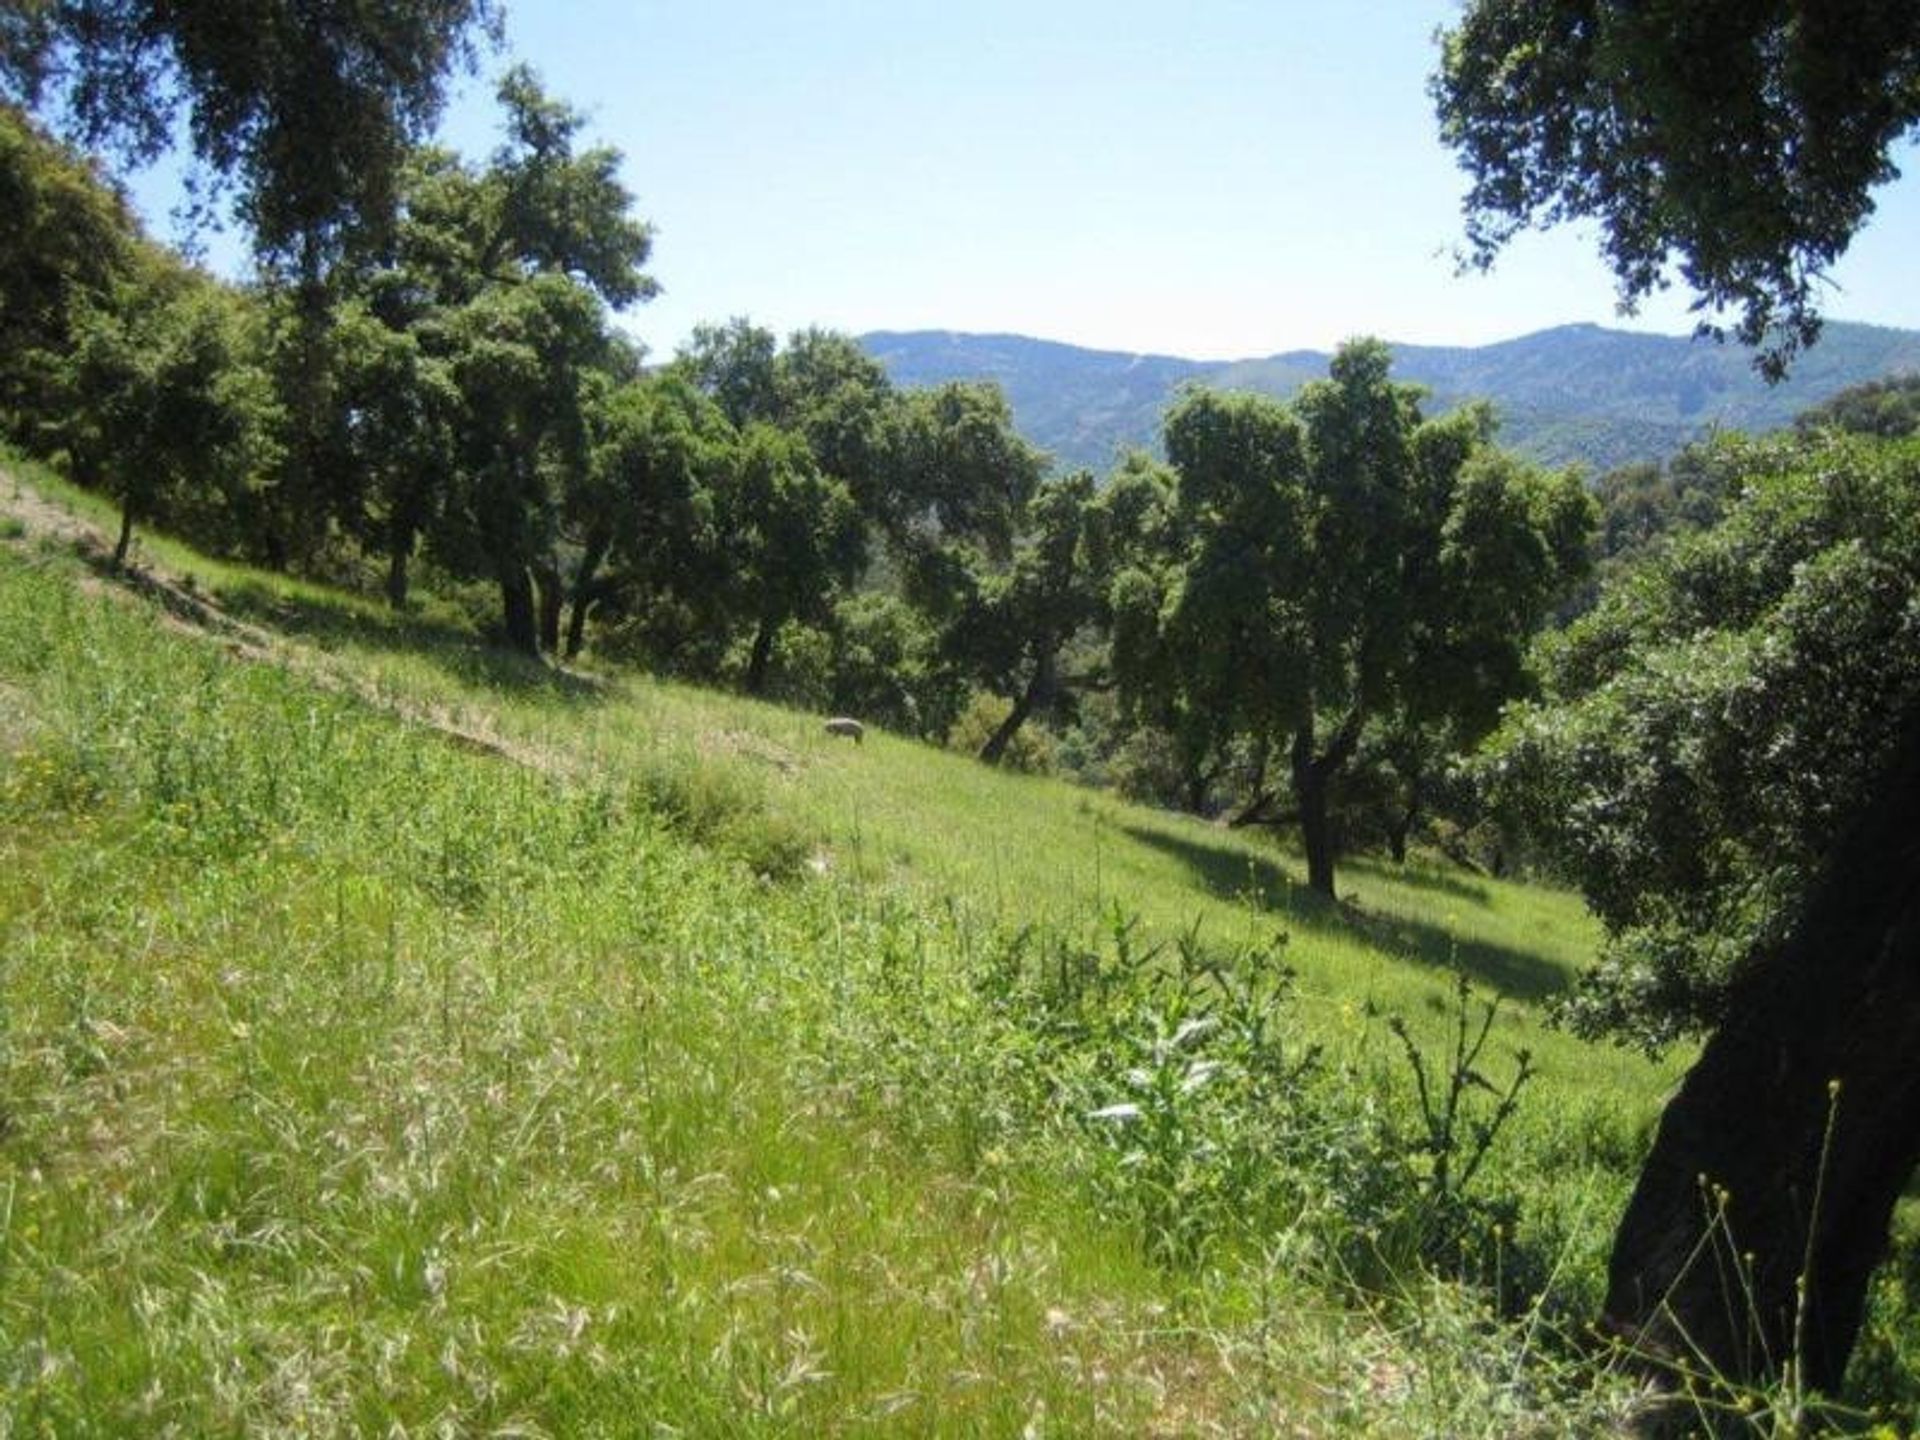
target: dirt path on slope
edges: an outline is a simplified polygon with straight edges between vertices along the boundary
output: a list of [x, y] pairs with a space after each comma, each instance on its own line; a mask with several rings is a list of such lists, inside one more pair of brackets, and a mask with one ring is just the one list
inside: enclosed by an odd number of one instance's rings
[[462, 748], [493, 755], [529, 769], [555, 774], [573, 770], [556, 756], [458, 722], [427, 707], [394, 699], [310, 649], [258, 624], [233, 616], [186, 578], [153, 561], [116, 568], [112, 562], [113, 543], [102, 528], [41, 493], [12, 470], [0, 469], [0, 515], [16, 522], [18, 531], [0, 543], [77, 553], [89, 571], [82, 583], [88, 590], [114, 598], [142, 600], [159, 608], [168, 627], [215, 640], [241, 662], [275, 665], [333, 693], [348, 695], [372, 708], [433, 733]]

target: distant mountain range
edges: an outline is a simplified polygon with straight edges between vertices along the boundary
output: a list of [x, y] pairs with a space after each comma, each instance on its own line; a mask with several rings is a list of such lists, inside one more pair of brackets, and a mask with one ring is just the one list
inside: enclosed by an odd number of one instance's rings
[[[1753, 371], [1750, 352], [1734, 345], [1571, 324], [1479, 348], [1394, 345], [1395, 377], [1429, 388], [1429, 413], [1440, 413], [1474, 397], [1492, 400], [1501, 418], [1501, 443], [1555, 465], [1580, 462], [1599, 472], [1631, 461], [1664, 459], [1712, 428], [1765, 431], [1789, 424], [1797, 414], [1854, 384], [1920, 370], [1920, 332], [1829, 321], [1818, 345], [1799, 358], [1789, 379], [1771, 387]], [[1157, 448], [1160, 416], [1180, 385], [1188, 383], [1290, 396], [1304, 381], [1325, 376], [1329, 355], [1306, 350], [1226, 363], [1101, 351], [1018, 336], [925, 331], [869, 333], [858, 339], [900, 385], [924, 385], [959, 379], [990, 379], [1002, 385], [1023, 435], [1052, 454], [1060, 468], [1088, 467], [1102, 474], [1126, 446]]]

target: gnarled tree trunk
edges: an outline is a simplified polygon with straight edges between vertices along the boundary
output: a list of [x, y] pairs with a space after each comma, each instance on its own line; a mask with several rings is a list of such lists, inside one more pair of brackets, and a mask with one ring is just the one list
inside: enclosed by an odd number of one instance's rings
[[997, 765], [1014, 737], [1036, 709], [1051, 698], [1056, 682], [1056, 661], [1053, 646], [1043, 646], [1030, 679], [1006, 716], [980, 750], [978, 758], [986, 764]]
[[564, 655], [570, 660], [578, 655], [583, 646], [586, 622], [589, 611], [599, 598], [598, 571], [610, 548], [610, 540], [603, 529], [595, 529], [587, 538], [572, 584]]
[[411, 525], [396, 519], [389, 528], [388, 572], [386, 582], [386, 594], [390, 608], [397, 611], [405, 608], [409, 594], [409, 564], [415, 541], [415, 532]]
[[1920, 727], [1911, 725], [1870, 806], [1834, 851], [1789, 939], [1735, 982], [1725, 1020], [1669, 1105], [1616, 1237], [1604, 1321], [1643, 1352], [1655, 1377], [1673, 1385], [1672, 1361], [1739, 1382], [1771, 1379], [1792, 1365], [1806, 1385], [1830, 1394], [1838, 1388], [1860, 1327], [1869, 1277], [1885, 1251], [1893, 1208], [1920, 1158], [1920, 806]]
[[135, 516], [133, 501], [129, 498], [122, 501], [121, 521], [111, 563], [114, 570], [120, 570], [125, 567], [130, 551], [133, 534]]
[[779, 624], [778, 618], [763, 617], [758, 626], [750, 649], [748, 666], [744, 679], [746, 693], [757, 696], [763, 694], [769, 673], [773, 647]]

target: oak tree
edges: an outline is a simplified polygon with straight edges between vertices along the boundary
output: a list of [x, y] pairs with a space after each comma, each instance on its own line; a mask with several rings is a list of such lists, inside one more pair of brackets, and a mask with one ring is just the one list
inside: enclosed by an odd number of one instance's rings
[[[1568, 657], [1562, 691], [1586, 696], [1567, 723], [1592, 741], [1562, 773], [1573, 834], [1610, 828], [1610, 841], [1581, 843], [1583, 879], [1624, 944], [1601, 974], [1609, 1010], [1714, 1028], [1700, 1059], [1667, 1111], [1615, 1241], [1607, 1321], [1653, 1352], [1708, 1367], [1738, 1384], [1794, 1366], [1817, 1389], [1838, 1386], [1857, 1331], [1866, 1276], [1884, 1249], [1891, 1206], [1920, 1149], [1911, 1060], [1920, 1023], [1920, 864], [1909, 821], [1920, 792], [1920, 712], [1906, 695], [1912, 579], [1881, 531], [1898, 513], [1857, 506], [1884, 486], [1859, 479], [1887, 463], [1850, 451], [1801, 484], [1763, 478], [1793, 464], [1761, 457], [1754, 492], [1715, 533], [1619, 591], [1616, 666], [1599, 645]], [[1657, 289], [1672, 263], [1706, 309], [1733, 308], [1741, 340], [1766, 345], [1761, 367], [1776, 377], [1818, 332], [1817, 285], [1873, 211], [1872, 190], [1898, 174], [1892, 149], [1920, 123], [1920, 9], [1886, 0], [1836, 0], [1820, 5], [1704, 0], [1682, 5], [1600, 0], [1473, 0], [1448, 33], [1434, 89], [1443, 132], [1469, 173], [1468, 243], [1483, 262], [1525, 226], [1591, 218], [1627, 302]], [[1735, 1289], [1705, 1259], [1724, 1242], [1744, 1276]], [[1667, 627], [1664, 614], [1698, 619], [1697, 638]], [[1611, 737], [1592, 722], [1605, 709], [1624, 725]]]
[[1127, 579], [1119, 629], [1123, 673], [1175, 723], [1180, 747], [1192, 759], [1244, 738], [1254, 750], [1254, 806], [1261, 806], [1267, 759], [1283, 764], [1314, 890], [1332, 898], [1335, 888], [1335, 788], [1371, 728], [1451, 730], [1465, 742], [1490, 725], [1499, 703], [1519, 687], [1523, 638], [1583, 568], [1593, 509], [1571, 474], [1548, 475], [1491, 449], [1489, 414], [1471, 407], [1437, 420], [1423, 420], [1417, 390], [1390, 380], [1390, 352], [1376, 340], [1343, 345], [1324, 380], [1308, 386], [1291, 406], [1252, 394], [1189, 393], [1167, 416], [1165, 445], [1178, 477], [1164, 604], [1150, 614], [1151, 585]]
[[236, 209], [264, 259], [289, 265], [305, 283], [313, 284], [361, 231], [382, 228], [394, 215], [404, 157], [436, 124], [451, 71], [474, 60], [479, 45], [498, 34], [499, 14], [491, 0], [415, 0], [371, 6], [340, 1], [250, 0], [245, 4], [143, 0], [63, 0], [9, 6], [0, 22], [0, 98], [43, 109], [61, 119], [74, 138], [141, 164], [167, 150], [181, 116], [197, 161], [214, 182], [232, 186]]
[[[1837, 1388], [1859, 1323], [1867, 1278], [1885, 1247], [1892, 1208], [1920, 1156], [1920, 1099], [1910, 1069], [1920, 1038], [1920, 951], [1914, 930], [1915, 846], [1892, 825], [1916, 799], [1909, 753], [1920, 704], [1920, 444], [1828, 435], [1720, 445], [1739, 484], [1721, 523], [1671, 542], [1543, 651], [1544, 697], [1511, 715], [1495, 752], [1496, 793], [1509, 812], [1550, 843], [1606, 926], [1607, 946], [1568, 1010], [1580, 1027], [1658, 1046], [1686, 1034], [1712, 1032], [1703, 1056], [1667, 1112], [1615, 1246], [1607, 1316], [1638, 1344], [1740, 1381], [1762, 1377], [1792, 1356], [1816, 1388]], [[1731, 1309], [1714, 1252], [1753, 1257]]]

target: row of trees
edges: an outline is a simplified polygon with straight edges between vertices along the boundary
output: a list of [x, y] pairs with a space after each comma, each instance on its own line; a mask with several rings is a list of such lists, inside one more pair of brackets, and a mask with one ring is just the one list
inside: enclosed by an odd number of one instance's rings
[[1521, 680], [1522, 640], [1582, 568], [1592, 508], [1571, 476], [1548, 477], [1494, 450], [1484, 409], [1427, 421], [1415, 390], [1392, 382], [1385, 346], [1357, 341], [1295, 403], [1194, 392], [1168, 416], [1165, 464], [1133, 455], [1108, 479], [1049, 475], [993, 386], [957, 384], [903, 392], [847, 337], [815, 330], [780, 341], [744, 320], [702, 328], [669, 364], [650, 367], [613, 317], [652, 294], [649, 227], [634, 217], [615, 150], [581, 144], [581, 118], [517, 68], [499, 84], [503, 142], [482, 165], [433, 146], [407, 146], [392, 175], [390, 216], [326, 251], [324, 269], [265, 267], [253, 286], [223, 286], [146, 240], [90, 168], [11, 113], [3, 121], [5, 177], [31, 219], [7, 312], [31, 329], [4, 364], [6, 418], [15, 435], [121, 502], [120, 562], [138, 521], [162, 520], [273, 566], [377, 568], [390, 603], [406, 606], [416, 563], [494, 591], [497, 636], [526, 655], [575, 656], [591, 633], [656, 666], [850, 710], [902, 730], [942, 737], [975, 695], [999, 702], [975, 738], [983, 760], [1003, 760], [1036, 715], [1069, 720], [1087, 695], [1106, 697], [1105, 749], [1152, 736], [1174, 773], [1155, 798], [1262, 823], [1299, 823], [1315, 887], [1330, 896], [1349, 801], [1387, 789], [1397, 849], [1448, 758], [1474, 742]]

